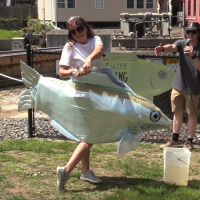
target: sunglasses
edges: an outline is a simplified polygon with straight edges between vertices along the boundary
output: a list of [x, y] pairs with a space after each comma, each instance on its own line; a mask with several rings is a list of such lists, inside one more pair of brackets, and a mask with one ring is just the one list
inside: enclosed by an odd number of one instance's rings
[[81, 33], [84, 31], [84, 26], [80, 26], [75, 29], [69, 30], [72, 35], [76, 35], [76, 32]]
[[198, 32], [195, 30], [188, 30], [187, 29], [186, 34], [190, 34], [190, 33], [194, 35]]

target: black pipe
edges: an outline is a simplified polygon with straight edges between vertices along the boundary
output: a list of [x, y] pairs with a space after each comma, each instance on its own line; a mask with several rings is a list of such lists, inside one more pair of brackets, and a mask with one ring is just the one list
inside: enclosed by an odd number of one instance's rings
[[[31, 138], [33, 137], [33, 133], [32, 120], [33, 122], [32, 117], [32, 109], [28, 109], [28, 137]], [[27, 63], [27, 65], [31, 67], [31, 49], [30, 44], [27, 44], [26, 47]]]

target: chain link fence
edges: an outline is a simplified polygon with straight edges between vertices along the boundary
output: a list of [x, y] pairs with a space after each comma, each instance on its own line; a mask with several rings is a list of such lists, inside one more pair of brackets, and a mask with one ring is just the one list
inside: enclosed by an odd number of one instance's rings
[[[32, 120], [26, 118], [22, 119], [18, 119], [10, 122], [12, 127], [13, 135], [18, 128], [19, 130], [18, 126], [22, 126], [20, 123], [23, 122], [23, 131], [27, 136], [27, 130], [30, 137], [48, 138], [55, 139], [67, 139], [58, 133], [50, 124], [51, 120], [49, 116], [42, 112], [31, 109], [27, 115]], [[27, 64], [34, 68], [37, 71], [44, 76], [48, 76], [58, 78], [60, 77], [56, 73], [58, 62], [61, 56], [62, 48], [50, 48], [48, 49], [44, 49], [30, 50], [27, 54]], [[151, 53], [144, 53], [143, 51], [139, 51], [135, 53], [139, 58], [161, 63], [167, 66], [175, 72], [176, 72], [178, 60], [178, 55], [174, 54], [155, 56]], [[168, 129], [159, 130], [155, 130], [142, 133], [142, 140], [145, 142], [150, 142], [163, 143], [170, 139], [172, 134], [172, 127]], [[171, 111], [171, 104], [170, 100], [171, 90], [159, 95], [155, 96], [153, 100], [154, 104], [158, 107], [172, 120], [173, 115]], [[184, 124], [181, 129], [180, 142], [184, 142], [187, 137], [187, 124]], [[198, 124], [194, 140], [195, 145], [200, 145], [200, 129]], [[4, 133], [8, 132], [6, 129], [6, 125], [4, 125], [5, 118], [0, 120], [0, 125], [5, 126]], [[0, 90], [0, 99], [5, 99], [4, 93], [1, 92], [4, 90]], [[198, 108], [198, 123], [200, 123], [199, 117], [200, 113]], [[187, 119], [187, 115], [184, 115], [184, 123]], [[17, 99], [21, 89], [17, 89], [19, 92], [16, 96]]]

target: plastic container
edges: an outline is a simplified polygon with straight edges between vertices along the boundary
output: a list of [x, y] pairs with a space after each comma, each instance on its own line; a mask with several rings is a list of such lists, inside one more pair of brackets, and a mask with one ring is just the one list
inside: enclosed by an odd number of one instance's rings
[[188, 184], [189, 168], [191, 153], [188, 149], [184, 148], [173, 148], [165, 147], [163, 153], [164, 151], [164, 180], [165, 182], [170, 184], [174, 184], [178, 186], [187, 186]]

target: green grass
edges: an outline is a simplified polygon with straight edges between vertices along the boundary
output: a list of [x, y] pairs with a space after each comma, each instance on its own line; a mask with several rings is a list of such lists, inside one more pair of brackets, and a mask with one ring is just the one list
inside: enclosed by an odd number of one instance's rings
[[9, 197], [4, 200], [24, 200], [26, 199], [22, 197], [18, 197], [12, 196], [14, 197]]
[[15, 141], [11, 140], [0, 142], [0, 199], [5, 200], [27, 200], [31, 199], [58, 200], [119, 200], [131, 200], [135, 199], [140, 200], [169, 200], [181, 200], [185, 199], [190, 200], [197, 200], [200, 196], [200, 174], [199, 170], [200, 166], [200, 157], [198, 148], [192, 153], [191, 162], [190, 178], [187, 187], [180, 187], [173, 185], [166, 184], [163, 180], [163, 149], [159, 148], [159, 145], [149, 144], [141, 144], [138, 148], [127, 154], [116, 156], [117, 143], [108, 144], [94, 145], [91, 150], [91, 169], [104, 181], [100, 184], [95, 185], [79, 180], [81, 172], [81, 163], [74, 169], [69, 180], [66, 185], [66, 191], [60, 192], [56, 191], [56, 172], [55, 170], [58, 165], [64, 165], [69, 159], [78, 143], [67, 141], [54, 141], [46, 140], [30, 139], [28, 140], [19, 140]]
[[0, 30], [0, 39], [11, 39], [15, 37], [21, 37], [22, 33], [22, 31], [21, 30], [17, 31], [13, 30]]

